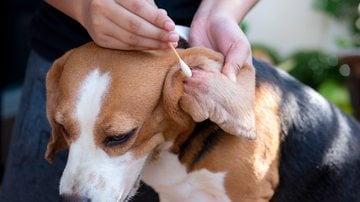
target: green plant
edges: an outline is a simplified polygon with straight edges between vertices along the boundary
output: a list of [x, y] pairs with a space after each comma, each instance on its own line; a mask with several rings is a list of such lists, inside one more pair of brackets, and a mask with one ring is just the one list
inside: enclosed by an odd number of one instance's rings
[[328, 79], [321, 83], [317, 91], [326, 98], [335, 104], [344, 111], [348, 113], [348, 114], [352, 114], [353, 112], [350, 99], [350, 94], [346, 86], [342, 83], [336, 80], [330, 79]]
[[291, 55], [283, 62], [278, 66], [281, 68], [286, 70], [293, 76], [305, 84], [311, 87], [316, 90], [326, 98], [342, 109], [344, 111], [350, 114], [352, 113], [352, 109], [350, 101], [350, 96], [346, 86], [347, 79], [347, 75], [342, 75], [340, 69], [340, 65], [337, 56], [318, 50], [301, 50], [296, 52]]
[[340, 74], [339, 71], [338, 57], [334, 55], [326, 53], [316, 50], [301, 50], [292, 54], [289, 59], [293, 61], [293, 66], [289, 69], [289, 73], [300, 80], [304, 83], [310, 86], [315, 89], [317, 89], [321, 83], [328, 79], [333, 79], [342, 82], [345, 80], [345, 77]]

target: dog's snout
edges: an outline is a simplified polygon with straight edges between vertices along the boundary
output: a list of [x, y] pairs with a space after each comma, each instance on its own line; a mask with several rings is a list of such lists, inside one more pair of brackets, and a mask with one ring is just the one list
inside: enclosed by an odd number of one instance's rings
[[60, 202], [91, 202], [91, 200], [89, 198], [83, 197], [76, 195], [61, 195], [60, 198]]

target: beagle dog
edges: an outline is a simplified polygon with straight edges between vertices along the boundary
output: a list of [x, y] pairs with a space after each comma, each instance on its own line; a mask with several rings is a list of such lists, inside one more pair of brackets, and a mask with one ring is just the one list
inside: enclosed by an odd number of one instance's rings
[[354, 119], [346, 115], [310, 88], [302, 84], [284, 72], [265, 63], [253, 60], [254, 66], [244, 66], [238, 71], [236, 83], [230, 80], [220, 72], [224, 60], [223, 55], [205, 48], [178, 49], [179, 56], [192, 68], [193, 77], [189, 78], [184, 77], [174, 54], [168, 50], [144, 51], [121, 51], [101, 48], [92, 42], [68, 52], [54, 63], [47, 76], [47, 114], [52, 130], [45, 157], [50, 163], [57, 152], [69, 148], [68, 160], [60, 182], [60, 195], [67, 201], [94, 201], [121, 202], [130, 200], [136, 193], [140, 179], [153, 188], [159, 195], [160, 201], [182, 202], [215, 201], [223, 202], [232, 201], [360, 201], [360, 126]]

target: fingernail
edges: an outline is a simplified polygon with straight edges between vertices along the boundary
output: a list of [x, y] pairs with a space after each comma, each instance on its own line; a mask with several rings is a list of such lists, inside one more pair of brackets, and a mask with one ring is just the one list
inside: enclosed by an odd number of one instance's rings
[[176, 48], [178, 46], [178, 42], [171, 42], [170, 44], [174, 47]]
[[159, 9], [162, 14], [166, 16], [167, 16], [167, 11], [164, 9]]
[[168, 31], [173, 31], [175, 28], [175, 23], [169, 20], [167, 20], [164, 24], [164, 28]]
[[171, 32], [168, 36], [169, 43], [170, 42], [177, 42], [179, 39], [179, 35], [175, 32]]

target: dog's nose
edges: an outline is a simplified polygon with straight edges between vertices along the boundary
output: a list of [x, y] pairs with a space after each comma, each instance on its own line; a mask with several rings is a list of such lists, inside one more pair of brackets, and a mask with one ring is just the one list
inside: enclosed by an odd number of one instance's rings
[[60, 197], [60, 201], [63, 202], [91, 202], [91, 200], [89, 198], [83, 197], [76, 195], [61, 195]]

